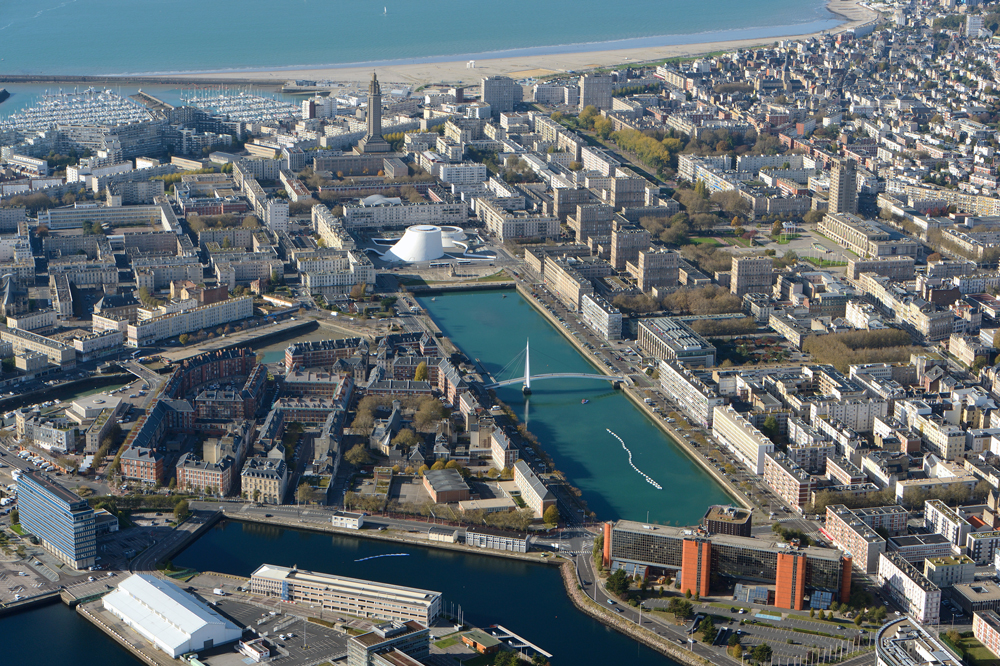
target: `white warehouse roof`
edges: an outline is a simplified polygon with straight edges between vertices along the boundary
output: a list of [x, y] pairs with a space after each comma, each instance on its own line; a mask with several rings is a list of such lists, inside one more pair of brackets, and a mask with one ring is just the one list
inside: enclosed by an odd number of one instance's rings
[[172, 583], [147, 574], [134, 574], [118, 585], [117, 589], [103, 598], [103, 606], [160, 649], [173, 657], [238, 640], [242, 637], [242, 629]]

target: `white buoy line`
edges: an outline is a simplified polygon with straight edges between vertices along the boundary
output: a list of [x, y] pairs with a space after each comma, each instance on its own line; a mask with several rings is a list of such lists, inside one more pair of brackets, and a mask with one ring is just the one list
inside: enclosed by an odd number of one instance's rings
[[644, 477], [646, 481], [659, 490], [662, 490], [662, 486], [649, 476], [643, 472], [633, 463], [631, 450], [627, 447], [621, 437], [609, 429], [607, 431], [620, 442], [624, 450], [628, 453], [629, 463], [632, 468], [640, 475]]

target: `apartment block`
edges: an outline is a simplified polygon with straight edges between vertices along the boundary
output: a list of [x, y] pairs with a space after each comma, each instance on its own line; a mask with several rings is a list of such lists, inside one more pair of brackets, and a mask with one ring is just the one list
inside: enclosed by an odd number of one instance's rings
[[127, 326], [127, 345], [133, 347], [146, 346], [181, 334], [218, 326], [250, 317], [253, 313], [253, 298], [248, 296], [243, 296], [170, 314], [155, 317]]
[[544, 484], [523, 460], [518, 460], [514, 465], [514, 480], [526, 505], [534, 510], [536, 519], [541, 518], [547, 508], [556, 504], [556, 497]]
[[877, 572], [880, 554], [886, 552], [886, 540], [854, 513], [844, 505], [827, 505], [826, 520], [824, 528], [838, 548], [851, 555], [855, 564], [871, 575]]
[[881, 586], [884, 593], [903, 609], [905, 614], [909, 615], [919, 622], [926, 625], [937, 625], [940, 620], [941, 590], [910, 563], [893, 552], [880, 553], [879, 563], [876, 580]]
[[924, 526], [928, 531], [942, 535], [957, 549], [963, 548], [972, 529], [972, 525], [955, 511], [936, 498], [925, 502], [924, 509]]
[[599, 335], [608, 340], [620, 340], [622, 336], [622, 315], [618, 308], [596, 294], [584, 294], [581, 299], [581, 319]]
[[754, 257], [745, 257], [733, 256], [731, 266], [730, 291], [734, 294], [741, 297], [748, 293], [767, 293], [771, 291], [774, 279], [773, 274], [773, 263], [771, 258], [766, 256]]
[[974, 582], [976, 565], [972, 559], [964, 555], [948, 557], [930, 558], [924, 560], [924, 574], [926, 578], [939, 587], [943, 588]]
[[715, 388], [706, 382], [711, 378], [705, 373], [701, 373], [684, 365], [676, 360], [661, 360], [659, 366], [659, 379], [661, 387], [667, 394], [672, 396], [686, 416], [693, 422], [704, 428], [712, 428], [714, 409], [725, 404], [725, 399], [717, 394]]
[[784, 452], [771, 452], [765, 453], [764, 462], [764, 481], [778, 496], [795, 509], [801, 512], [804, 506], [811, 501], [811, 495], [816, 486], [816, 480], [807, 472], [792, 461]]
[[713, 411], [713, 419], [712, 430], [713, 436], [723, 444], [754, 474], [760, 475], [764, 473], [767, 455], [774, 452], [774, 444], [742, 415], [731, 407], [716, 406]]
[[1000, 618], [994, 610], [984, 610], [973, 613], [973, 635], [978, 640], [995, 656], [1000, 656]]

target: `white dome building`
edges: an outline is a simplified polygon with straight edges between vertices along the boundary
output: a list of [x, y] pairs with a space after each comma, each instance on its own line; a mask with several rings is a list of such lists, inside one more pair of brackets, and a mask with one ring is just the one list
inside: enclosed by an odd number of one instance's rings
[[464, 243], [467, 237], [462, 228], [453, 226], [442, 226], [441, 229], [443, 247], [446, 251], [459, 250], [464, 251], [467, 247], [467, 243]]
[[392, 246], [382, 258], [386, 261], [400, 261], [408, 263], [415, 263], [435, 260], [445, 255], [442, 242], [442, 230], [439, 226], [427, 225], [416, 225], [407, 228], [403, 237]]

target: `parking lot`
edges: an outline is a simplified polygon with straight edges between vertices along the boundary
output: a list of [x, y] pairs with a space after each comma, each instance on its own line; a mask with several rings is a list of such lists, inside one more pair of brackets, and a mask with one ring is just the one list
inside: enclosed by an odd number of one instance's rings
[[0, 602], [5, 603], [15, 601], [22, 597], [30, 597], [52, 589], [52, 581], [41, 574], [37, 567], [32, 565], [29, 561], [24, 560], [20, 561], [0, 563]]
[[[221, 612], [237, 623], [273, 641], [272, 650], [281, 655], [281, 663], [290, 666], [310, 664], [322, 659], [332, 660], [346, 654], [346, 636], [339, 631], [309, 622], [304, 618], [275, 611], [265, 611], [259, 606], [238, 600], [235, 596], [223, 597], [208, 595], [202, 599], [214, 605]], [[243, 656], [233, 651], [227, 651], [202, 660], [213, 666], [244, 665]]]
[[100, 538], [98, 542], [98, 558], [97, 565], [106, 570], [128, 569], [128, 564], [132, 557], [171, 534], [173, 530], [168, 523], [172, 516], [165, 514], [159, 517], [154, 514], [133, 514], [131, 518], [133, 526]]
[[[728, 608], [696, 604], [694, 612], [714, 615], [716, 627], [721, 630], [715, 645], [725, 646], [732, 634], [739, 634], [740, 643], [748, 650], [762, 643], [767, 643], [774, 652], [775, 661], [805, 660], [807, 655], [846, 654], [868, 649], [866, 645], [871, 633], [867, 630], [860, 630], [849, 620], [830, 622], [815, 620], [805, 617], [798, 617], [769, 608], [758, 611], [752, 609], [743, 615]], [[654, 608], [665, 606], [668, 600], [653, 599], [645, 602], [645, 606]], [[805, 632], [821, 632], [827, 636]]]

